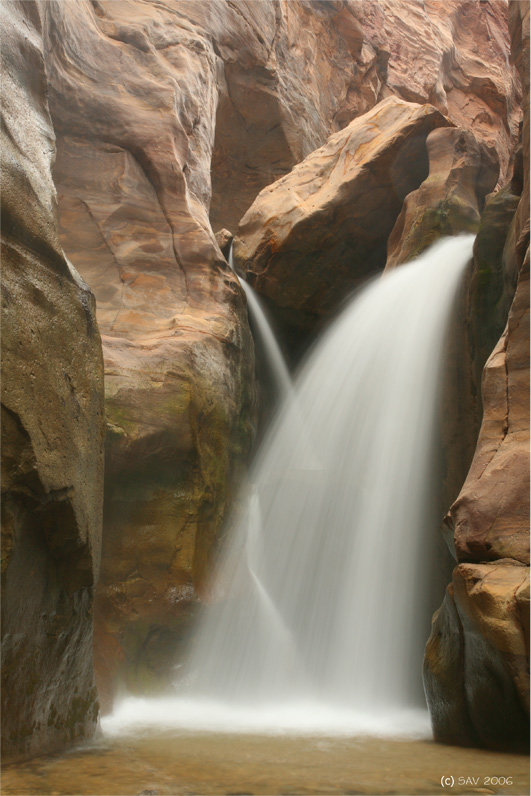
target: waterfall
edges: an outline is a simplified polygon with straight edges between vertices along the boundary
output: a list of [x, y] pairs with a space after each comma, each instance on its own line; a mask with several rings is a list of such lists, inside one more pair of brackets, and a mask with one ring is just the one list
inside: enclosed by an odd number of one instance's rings
[[358, 293], [309, 354], [294, 385], [298, 422], [294, 423], [291, 402], [286, 403], [272, 423], [251, 468], [247, 511], [232, 528], [217, 577], [218, 591], [226, 597], [205, 610], [185, 668], [188, 677], [171, 712], [174, 722], [230, 729], [236, 726], [333, 730], [345, 727], [393, 732], [405, 728], [404, 716], [419, 708], [422, 650], [429, 631], [424, 618], [433, 528], [429, 521], [434, 472], [434, 442], [445, 331], [464, 270], [471, 257], [473, 239], [470, 235], [443, 240], [415, 260], [374, 281]]
[[292, 381], [286, 363], [273, 331], [258, 297], [253, 289], [244, 279], [240, 279], [234, 267], [233, 246], [231, 242], [228, 260], [229, 265], [237, 277], [246, 295], [249, 314], [254, 323], [255, 327], [260, 339], [276, 390], [280, 399], [285, 401], [292, 399]]

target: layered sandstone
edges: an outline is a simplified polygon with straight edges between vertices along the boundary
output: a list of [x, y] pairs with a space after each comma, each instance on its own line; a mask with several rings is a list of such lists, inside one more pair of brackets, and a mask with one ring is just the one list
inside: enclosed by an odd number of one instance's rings
[[56, 215], [56, 195], [50, 172], [56, 143], [46, 100], [47, 88], [43, 57], [42, 22], [45, 4], [9, 2], [1, 7], [3, 99], [2, 114], [2, 583], [2, 752], [5, 761], [58, 750], [91, 735], [97, 725], [98, 710], [91, 656], [92, 636], [93, 590], [100, 564], [103, 463], [103, 367], [100, 338], [95, 319], [93, 295], [66, 259], [59, 240]]
[[213, 195], [211, 218], [214, 229], [226, 226], [235, 233], [237, 223], [262, 188], [284, 174], [337, 131], [390, 95], [421, 104], [431, 103], [458, 126], [472, 131], [491, 152], [497, 151], [501, 166], [500, 181], [505, 182], [518, 129], [520, 89], [509, 61], [509, 43], [507, 33], [507, 6], [504, 0], [457, 0], [420, 2], [413, 0], [336, 0], [302, 3], [286, 2], [258, 3], [238, 2], [238, 28], [216, 2], [207, 4], [216, 22], [226, 19], [225, 31], [208, 23], [223, 63], [213, 159]]

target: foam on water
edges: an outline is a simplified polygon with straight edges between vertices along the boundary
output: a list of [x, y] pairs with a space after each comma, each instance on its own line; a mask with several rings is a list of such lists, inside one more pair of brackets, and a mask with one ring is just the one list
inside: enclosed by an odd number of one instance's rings
[[401, 737], [426, 738], [431, 734], [427, 711], [418, 709], [405, 710], [381, 715], [369, 712], [358, 712], [345, 709], [333, 708], [318, 702], [268, 703], [257, 710], [254, 706], [248, 707], [195, 697], [191, 698], [171, 697], [149, 698], [127, 697], [117, 707], [111, 716], [104, 717], [101, 722], [104, 733], [112, 736], [158, 730], [175, 730], [183, 732], [219, 732], [265, 734], [324, 735], [358, 736], [367, 734], [385, 737]]

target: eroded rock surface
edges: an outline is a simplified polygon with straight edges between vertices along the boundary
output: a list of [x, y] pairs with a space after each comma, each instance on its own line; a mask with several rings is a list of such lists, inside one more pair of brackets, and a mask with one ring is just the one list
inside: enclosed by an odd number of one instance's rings
[[429, 164], [429, 175], [419, 188], [406, 197], [400, 214], [388, 240], [386, 271], [417, 256], [440, 237], [478, 231], [481, 213], [486, 195], [494, 189], [498, 179], [499, 170], [498, 163], [492, 160], [484, 146], [480, 146], [472, 133], [459, 128], [434, 130], [428, 137], [426, 142]]
[[45, 4], [10, 2], [1, 6], [3, 103], [2, 116], [2, 545], [2, 755], [7, 761], [58, 750], [91, 735], [96, 727], [98, 711], [91, 655], [92, 637], [93, 589], [100, 563], [103, 465], [103, 368], [100, 337], [95, 320], [94, 297], [64, 256], [57, 231], [56, 198], [51, 172], [55, 141], [46, 100], [47, 90], [43, 56], [42, 19]]
[[[193, 610], [253, 435], [252, 349], [243, 294], [221, 255], [211, 228], [232, 230], [259, 190], [284, 174], [337, 131], [390, 95], [431, 103], [461, 126], [472, 126], [487, 147], [497, 146], [503, 171], [518, 127], [518, 89], [509, 63], [504, 4], [500, 2], [448, 4], [357, 0], [301, 3], [205, 0], [147, 3], [136, 0], [59, 2], [47, 2], [47, 56], [51, 109], [58, 136], [58, 153], [54, 176], [59, 189], [61, 236], [65, 249], [96, 294], [105, 355], [108, 444], [103, 574], [98, 598], [96, 651], [102, 693], [110, 695], [115, 672], [122, 669], [134, 689], [149, 680], [162, 682]], [[369, 206], [381, 202], [383, 227], [377, 235], [375, 213], [355, 252], [364, 275], [384, 265], [386, 239], [406, 194], [416, 187], [428, 173], [423, 141], [432, 126], [450, 124], [432, 107], [423, 120], [412, 121], [404, 150], [399, 135], [377, 162], [390, 171], [382, 192], [373, 191], [382, 173], [364, 176]], [[305, 335], [359, 280], [338, 271], [330, 297], [320, 295], [329, 277], [312, 285], [307, 307], [300, 308], [294, 285], [289, 286], [291, 306], [281, 304], [288, 330]], [[385, 107], [412, 107], [390, 96]], [[346, 252], [333, 251], [345, 265]], [[318, 245], [330, 245], [329, 232]]]
[[211, 216], [214, 229], [226, 225], [232, 232], [260, 190], [284, 174], [354, 118], [365, 113], [391, 94], [408, 101], [434, 105], [458, 126], [471, 130], [490, 150], [497, 150], [501, 166], [500, 181], [505, 181], [518, 128], [520, 90], [510, 63], [506, 3], [500, 0], [479, 3], [474, 0], [432, 0], [422, 3], [410, 0], [331, 0], [324, 2], [238, 2], [238, 27], [234, 26], [234, 16], [224, 17], [217, 3], [203, 4], [213, 9], [212, 20], [227, 20], [222, 34], [208, 22], [224, 65], [217, 117], [213, 164], [213, 196]]

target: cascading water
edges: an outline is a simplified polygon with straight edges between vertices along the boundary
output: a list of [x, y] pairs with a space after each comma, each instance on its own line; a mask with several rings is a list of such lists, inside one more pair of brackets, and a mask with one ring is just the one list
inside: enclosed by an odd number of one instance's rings
[[280, 348], [258, 297], [250, 285], [244, 280], [239, 278], [234, 268], [233, 248], [231, 243], [228, 260], [229, 265], [237, 277], [246, 295], [249, 312], [260, 337], [267, 361], [276, 389], [281, 400], [291, 400], [293, 396], [292, 380]]
[[[429, 513], [441, 363], [445, 332], [460, 280], [472, 253], [472, 235], [441, 241], [416, 260], [371, 283], [353, 299], [308, 357], [295, 384], [297, 415], [305, 425], [303, 439], [290, 400], [277, 415], [252, 466], [248, 511], [233, 531], [219, 569], [218, 588], [224, 598], [206, 610], [186, 667], [188, 676], [175, 703], [157, 703], [152, 720], [223, 729], [239, 727], [397, 732], [409, 728], [405, 715], [417, 716], [422, 648], [428, 633], [423, 614], [428, 584], [430, 538]], [[117, 726], [132, 719], [131, 705], [117, 718]]]

